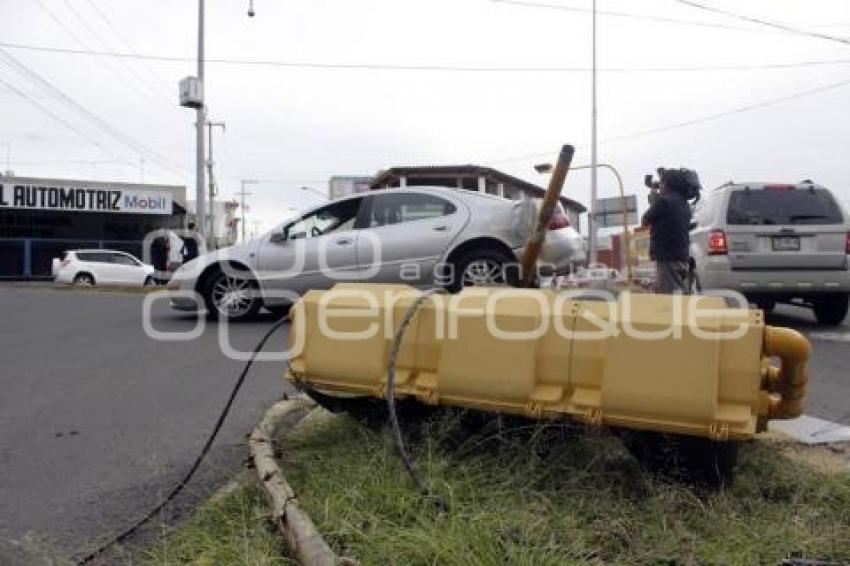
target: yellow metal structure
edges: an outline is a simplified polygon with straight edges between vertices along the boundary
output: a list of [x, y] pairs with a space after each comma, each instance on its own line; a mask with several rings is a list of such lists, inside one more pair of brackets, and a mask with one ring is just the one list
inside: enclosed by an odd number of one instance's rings
[[[765, 429], [768, 419], [792, 418], [801, 414], [809, 344], [800, 334], [790, 329], [766, 327], [760, 310], [730, 308], [718, 297], [621, 293], [616, 301], [577, 300], [564, 292], [507, 288], [469, 288], [456, 295], [434, 295], [424, 302], [408, 327], [396, 362], [395, 397], [413, 397], [424, 403], [465, 407], [544, 418], [572, 418], [585, 422], [709, 437], [716, 440], [745, 439]], [[390, 348], [403, 315], [421, 292], [401, 285], [341, 284], [328, 291], [310, 291], [293, 307], [290, 340], [293, 352], [289, 374], [291, 380], [329, 394], [385, 397]], [[771, 365], [771, 358], [779, 358], [780, 366]]]

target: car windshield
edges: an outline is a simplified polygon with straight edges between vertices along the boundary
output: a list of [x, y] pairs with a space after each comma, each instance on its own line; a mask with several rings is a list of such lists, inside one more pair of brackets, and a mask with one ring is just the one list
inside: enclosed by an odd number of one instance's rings
[[348, 199], [323, 208], [293, 223], [288, 230], [288, 239], [296, 239], [320, 236], [332, 232], [353, 229], [361, 199]]
[[727, 224], [738, 225], [817, 224], [839, 224], [843, 222], [841, 211], [830, 193], [823, 188], [796, 188], [792, 186], [773, 188], [768, 186], [762, 189], [738, 190], [731, 194], [727, 216]]

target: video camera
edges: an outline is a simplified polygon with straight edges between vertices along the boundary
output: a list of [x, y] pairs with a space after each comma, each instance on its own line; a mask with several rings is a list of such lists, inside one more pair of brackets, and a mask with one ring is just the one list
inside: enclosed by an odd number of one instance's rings
[[644, 180], [644, 185], [650, 189], [649, 199], [651, 203], [657, 196], [660, 189], [660, 183], [663, 180], [668, 188], [680, 193], [684, 198], [694, 204], [699, 201], [700, 197], [701, 185], [697, 173], [692, 170], [684, 168], [672, 169], [658, 168], [657, 171], [659, 180], [654, 180], [654, 176], [650, 174], [645, 175]]

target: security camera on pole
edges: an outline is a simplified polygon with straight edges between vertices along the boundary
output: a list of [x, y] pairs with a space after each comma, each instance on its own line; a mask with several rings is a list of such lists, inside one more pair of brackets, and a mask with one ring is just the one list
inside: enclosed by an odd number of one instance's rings
[[[205, 148], [204, 129], [206, 125], [206, 110], [204, 96], [204, 49], [205, 37], [204, 30], [205, 8], [205, 0], [199, 0], [198, 7], [198, 42], [197, 75], [193, 77], [186, 77], [179, 82], [180, 106], [196, 109], [196, 191], [195, 195], [196, 207], [197, 230], [201, 238], [206, 241], [209, 232], [207, 220], [207, 211], [205, 189]], [[253, 0], [249, 0], [248, 17], [255, 16]]]

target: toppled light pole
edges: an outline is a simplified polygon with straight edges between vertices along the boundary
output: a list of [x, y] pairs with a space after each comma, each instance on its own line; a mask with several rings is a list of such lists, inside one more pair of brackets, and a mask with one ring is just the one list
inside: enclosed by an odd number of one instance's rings
[[559, 199], [575, 150], [572, 145], [564, 145], [560, 152], [549, 182], [540, 210], [538, 220], [531, 235], [530, 235], [521, 260], [521, 287], [529, 287], [534, 280], [536, 262], [545, 238], [546, 231], [556, 204]]

